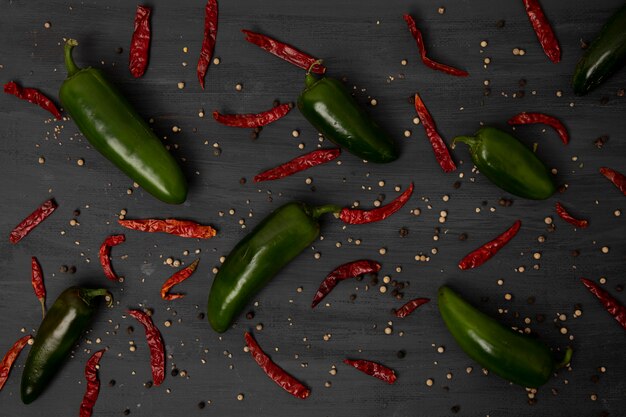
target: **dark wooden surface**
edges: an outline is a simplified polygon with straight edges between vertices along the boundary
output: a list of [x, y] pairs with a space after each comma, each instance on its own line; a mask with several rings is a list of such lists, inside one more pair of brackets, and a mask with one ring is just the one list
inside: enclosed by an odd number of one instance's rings
[[[43, 110], [7, 95], [0, 96], [0, 184], [2, 188], [0, 311], [0, 353], [24, 333], [35, 333], [41, 314], [30, 284], [30, 256], [37, 256], [44, 269], [50, 304], [65, 287], [78, 283], [108, 286], [116, 296], [115, 308], [103, 310], [50, 387], [34, 404], [24, 407], [18, 396], [25, 351], [0, 395], [2, 416], [76, 416], [85, 387], [83, 366], [91, 351], [108, 347], [101, 364], [102, 388], [95, 416], [121, 416], [127, 408], [132, 416], [226, 415], [376, 416], [573, 416], [625, 416], [625, 332], [580, 284], [579, 277], [606, 278], [606, 288], [626, 302], [616, 287], [626, 283], [624, 221], [613, 212], [625, 209], [624, 196], [597, 172], [604, 165], [626, 172], [626, 101], [617, 93], [626, 86], [624, 69], [587, 97], [574, 97], [568, 83], [581, 52], [579, 40], [590, 40], [621, 0], [542, 2], [564, 50], [561, 64], [552, 64], [542, 52], [520, 1], [292, 1], [221, 1], [217, 54], [222, 63], [209, 67], [206, 91], [200, 91], [195, 72], [203, 28], [203, 1], [151, 1], [153, 37], [149, 67], [143, 79], [132, 79], [126, 65], [136, 3], [127, 1], [34, 2], [2, 0], [0, 18], [0, 79], [38, 88], [55, 97], [65, 76], [61, 46], [65, 37], [78, 38], [77, 63], [103, 68], [173, 148], [190, 182], [189, 199], [182, 206], [167, 206], [143, 192], [88, 145], [71, 120], [53, 122]], [[361, 102], [377, 101], [370, 114], [394, 135], [402, 151], [401, 159], [391, 165], [366, 164], [345, 152], [339, 161], [280, 181], [255, 185], [251, 180], [255, 173], [318, 147], [318, 135], [296, 110], [264, 130], [255, 142], [247, 131], [217, 125], [209, 112], [256, 112], [270, 107], [274, 99], [294, 102], [303, 85], [303, 72], [243, 41], [242, 27], [266, 33], [325, 59], [331, 76], [346, 77]], [[216, 334], [198, 314], [204, 311], [214, 265], [253, 227], [277, 206], [292, 200], [371, 207], [381, 194], [387, 202], [413, 181], [417, 190], [405, 209], [382, 223], [347, 227], [329, 217], [323, 220], [323, 240], [317, 241], [255, 297], [253, 321], [242, 317], [223, 335]], [[475, 131], [481, 122], [506, 128], [506, 119], [521, 111], [543, 111], [562, 118], [571, 133], [571, 143], [564, 147], [554, 132], [539, 126], [519, 128], [516, 135], [528, 145], [537, 144], [539, 156], [558, 171], [557, 180], [569, 189], [544, 202], [526, 201], [506, 195], [475, 172], [464, 146], [453, 151], [460, 169], [446, 176], [437, 165], [421, 126], [413, 126], [414, 111], [407, 98], [419, 90], [445, 139]], [[510, 326], [528, 326], [552, 347], [574, 346], [572, 365], [539, 390], [536, 405], [529, 405], [525, 390], [489, 375], [463, 353], [446, 330], [436, 309], [436, 289], [450, 283], [473, 303]], [[199, 241], [122, 230], [115, 222], [123, 209], [129, 218], [181, 217], [215, 225], [220, 233], [213, 240]], [[167, 346], [167, 377], [162, 387], [145, 388], [150, 376], [148, 352], [140, 325], [123, 316], [128, 307], [151, 307]], [[311, 387], [312, 395], [306, 402], [291, 397], [269, 380], [243, 349], [243, 330], [253, 330], [258, 341], [280, 365]], [[377, 286], [366, 280], [344, 282], [314, 311], [309, 301], [323, 277], [338, 264], [368, 257], [383, 263]], [[519, 217], [524, 223], [519, 235], [489, 263], [473, 271], [459, 271], [455, 264], [467, 252], [501, 232]], [[424, 31], [430, 56], [470, 71], [465, 80], [429, 70], [422, 64], [401, 16], [409, 10]], [[166, 303], [159, 298], [159, 286], [175, 269], [163, 263], [169, 257], [189, 263], [199, 255], [201, 267], [180, 289], [188, 294], [184, 299]], [[17, 246], [10, 245], [6, 237], [14, 225], [49, 196], [58, 200], [59, 210]], [[434, 299], [406, 320], [395, 319], [389, 311], [403, 303], [378, 290], [384, 275], [409, 284], [403, 298], [428, 297]], [[113, 249], [114, 268], [126, 279], [121, 285], [105, 280], [97, 260], [98, 247], [108, 234], [124, 232], [128, 242]], [[341, 364], [345, 357], [374, 359], [395, 369], [400, 379], [391, 387]], [[556, 200], [591, 222], [589, 229], [575, 230], [554, 215]], [[603, 134], [611, 138], [600, 150], [592, 142]], [[544, 217], [553, 217], [556, 230], [548, 232]], [[76, 266], [76, 274], [59, 272], [62, 265]], [[514, 199], [510, 208], [498, 205], [500, 197]], [[442, 209], [449, 213], [445, 224], [437, 222]], [[417, 254], [430, 256], [430, 262], [414, 261]], [[513, 47], [525, 50], [525, 56], [513, 56]], [[490, 95], [484, 96], [484, 81], [489, 79]], [[184, 372], [170, 376], [172, 367]], [[383, 332], [391, 322], [393, 334]], [[410, 230], [402, 239], [399, 228]]]

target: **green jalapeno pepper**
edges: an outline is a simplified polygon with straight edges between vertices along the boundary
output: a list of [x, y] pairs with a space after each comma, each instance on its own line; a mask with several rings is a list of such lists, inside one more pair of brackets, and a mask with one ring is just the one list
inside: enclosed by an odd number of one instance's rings
[[483, 127], [473, 136], [461, 136], [454, 138], [453, 143], [462, 142], [468, 145], [473, 162], [484, 175], [496, 185], [506, 191], [521, 197], [536, 200], [548, 199], [556, 189], [549, 170], [535, 154], [516, 138], [505, 132], [492, 127]]
[[578, 63], [574, 74], [572, 84], [575, 94], [580, 95], [584, 95], [602, 83], [607, 78], [621, 67], [626, 61], [626, 3], [612, 15], [602, 28], [598, 36], [587, 49], [581, 59]]
[[46, 314], [37, 332], [34, 343], [30, 349], [21, 380], [21, 396], [23, 403], [28, 404], [35, 400], [47, 386], [59, 369], [82, 334], [87, 328], [96, 310], [97, 302], [97, 297], [105, 297], [109, 307], [114, 302], [111, 293], [104, 289], [90, 289], [75, 287], [71, 287], [63, 291]]
[[78, 43], [71, 38], [65, 44], [65, 62], [69, 76], [62, 85], [59, 94], [61, 102], [80, 130], [89, 141], [91, 145], [149, 193], [166, 203], [179, 204], [185, 201], [187, 193], [187, 183], [180, 167], [159, 139], [113, 84], [108, 81], [101, 70], [93, 68], [78, 69], [72, 58], [72, 50]]
[[554, 371], [569, 364], [572, 354], [572, 349], [567, 347], [563, 358], [560, 362], [555, 359], [554, 355], [546, 345], [540, 341], [525, 334], [516, 332], [476, 309], [447, 286], [442, 286], [438, 292], [438, 305], [441, 316], [451, 334], [465, 352], [482, 366], [494, 373], [514, 383], [530, 388], [536, 388], [546, 383]]
[[299, 109], [304, 116], [317, 130], [334, 143], [351, 153], [367, 161], [378, 163], [387, 163], [395, 160], [398, 156], [393, 141], [383, 129], [376, 124], [356, 101], [342, 82], [334, 78], [328, 77], [318, 78], [309, 71], [305, 77], [306, 87], [299, 97], [297, 103]]

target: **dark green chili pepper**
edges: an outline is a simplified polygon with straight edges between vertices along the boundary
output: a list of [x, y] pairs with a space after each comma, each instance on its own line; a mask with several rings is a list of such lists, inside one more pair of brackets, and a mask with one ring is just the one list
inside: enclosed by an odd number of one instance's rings
[[581, 59], [578, 63], [574, 74], [572, 84], [575, 94], [580, 95], [584, 95], [602, 83], [607, 78], [621, 67], [626, 61], [626, 3], [612, 15], [602, 28], [598, 36], [587, 49]]
[[149, 193], [166, 203], [179, 204], [185, 201], [187, 193], [187, 183], [179, 165], [146, 123], [138, 114], [113, 84], [109, 82], [101, 70], [93, 68], [78, 69], [72, 58], [72, 50], [78, 43], [70, 38], [65, 44], [65, 62], [68, 72], [68, 77], [62, 85], [59, 94], [62, 104], [91, 145]]
[[[305, 78], [306, 87], [299, 97], [297, 104], [299, 109], [306, 119], [325, 137], [358, 157], [371, 162], [380, 163], [385, 163], [393, 161], [398, 157], [393, 141], [383, 129], [376, 124], [356, 101], [342, 82], [334, 78], [328, 77], [319, 78], [311, 73], [309, 68]], [[313, 65], [321, 63], [321, 61], [317, 61]]]
[[549, 170], [535, 154], [516, 138], [505, 132], [492, 127], [483, 127], [473, 136], [461, 136], [454, 138], [453, 143], [462, 142], [468, 144], [473, 162], [484, 175], [496, 185], [506, 191], [524, 198], [540, 200], [549, 198], [556, 190]]
[[567, 365], [570, 361], [572, 354], [572, 349], [567, 346], [563, 359], [557, 362], [553, 354], [545, 344], [538, 340], [525, 334], [516, 332], [476, 309], [447, 286], [442, 286], [438, 292], [438, 304], [440, 313], [448, 329], [464, 351], [481, 365], [490, 371], [514, 383], [531, 388], [536, 388], [546, 383], [554, 371]]
[[22, 376], [21, 387], [21, 398], [24, 403], [28, 404], [35, 400], [47, 386], [59, 369], [82, 334], [86, 329], [96, 311], [97, 297], [105, 297], [109, 307], [114, 302], [111, 293], [104, 289], [91, 289], [75, 287], [71, 287], [63, 291], [48, 311], [40, 325], [33, 345], [30, 350]]

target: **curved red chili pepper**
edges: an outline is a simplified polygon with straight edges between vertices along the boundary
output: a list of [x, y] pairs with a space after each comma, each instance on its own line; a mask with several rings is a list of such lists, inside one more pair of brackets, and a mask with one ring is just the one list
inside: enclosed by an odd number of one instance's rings
[[214, 119], [221, 124], [232, 127], [251, 128], [261, 127], [269, 124], [285, 116], [293, 107], [293, 103], [284, 103], [269, 110], [256, 114], [221, 114], [217, 111], [212, 112]]
[[545, 16], [540, 4], [538, 0], [523, 0], [524, 6], [531, 23], [541, 45], [545, 53], [552, 62], [557, 63], [560, 61], [560, 47], [557, 39], [549, 22]]
[[138, 5], [136, 11], [134, 23], [134, 30], [131, 41], [129, 61], [129, 69], [134, 78], [139, 78], [144, 74], [147, 67], [151, 35], [150, 20], [151, 10], [148, 6]]
[[411, 197], [414, 187], [412, 182], [409, 187], [403, 193], [390, 203], [384, 206], [370, 210], [366, 210], [343, 208], [339, 214], [339, 218], [344, 222], [350, 224], [364, 224], [383, 220], [402, 208]]
[[192, 221], [182, 220], [170, 218], [165, 220], [157, 219], [137, 219], [131, 220], [129, 219], [117, 220], [120, 225], [129, 229], [150, 233], [161, 232], [187, 238], [193, 238], [208, 239], [214, 237], [217, 232], [213, 227], [206, 225], [202, 225]]
[[508, 120], [508, 125], [535, 124], [545, 124], [555, 129], [564, 144], [568, 144], [569, 140], [569, 135], [566, 128], [560, 120], [555, 117], [540, 113], [533, 113], [523, 112], [514, 116]]
[[154, 324], [151, 318], [145, 312], [138, 310], [129, 310], [128, 313], [130, 315], [140, 322], [145, 328], [146, 339], [150, 350], [150, 360], [153, 380], [153, 384], [156, 386], [160, 385], [164, 380], [165, 376], [165, 354], [163, 342], [160, 331]]
[[521, 221], [517, 220], [511, 227], [493, 240], [483, 245], [479, 248], [466, 255], [458, 264], [459, 268], [463, 270], [470, 269], [480, 266], [492, 257], [517, 234], [521, 226]]
[[575, 226], [575, 227], [584, 228], [588, 227], [588, 221], [583, 219], [577, 219], [571, 216], [565, 208], [558, 202], [556, 204], [556, 212], [562, 219]]
[[381, 266], [378, 262], [370, 260], [360, 260], [341, 265], [335, 269], [323, 280], [312, 301], [311, 308], [315, 308], [332, 290], [340, 280], [344, 280], [350, 278], [354, 278], [361, 275], [380, 271]]
[[626, 196], [626, 176], [625, 176], [619, 172], [607, 167], [600, 168], [600, 173], [606, 177], [610, 181]]
[[94, 407], [98, 397], [100, 388], [100, 381], [98, 377], [98, 371], [97, 371], [100, 360], [105, 351], [105, 348], [94, 353], [88, 360], [85, 367], [85, 377], [87, 381], [87, 388], [80, 406], [80, 417], [91, 417], [93, 412], [93, 407]]
[[183, 298], [185, 294], [177, 293], [169, 293], [169, 290], [176, 285], [184, 281], [192, 275], [195, 271], [199, 262], [199, 259], [196, 259], [193, 263], [186, 267], [180, 270], [175, 273], [169, 278], [166, 281], [162, 286], [160, 291], [162, 299], [169, 301], [176, 299]]
[[626, 307], [623, 305], [616, 299], [594, 282], [585, 278], [581, 278], [582, 282], [593, 295], [595, 295], [605, 308], [625, 330], [626, 328]]
[[428, 303], [431, 300], [428, 298], [415, 298], [417, 299], [410, 300], [399, 309], [395, 313], [396, 317], [403, 318], [409, 315], [419, 307], [424, 304]]
[[13, 345], [7, 352], [0, 363], [0, 391], [3, 388], [8, 378], [13, 365], [15, 361], [25, 346], [32, 337], [31, 335], [26, 335], [17, 340]]
[[424, 127], [427, 136], [430, 142], [437, 160], [444, 172], [452, 172], [457, 168], [450, 154], [448, 147], [436, 129], [435, 123], [430, 113], [417, 92], [414, 97], [415, 107], [416, 112]]
[[46, 290], [45, 285], [43, 281], [43, 273], [40, 265], [36, 257], [33, 256], [31, 259], [31, 282], [34, 292], [40, 303], [42, 308], [42, 315], [45, 316], [46, 310], [45, 304], [46, 298]]
[[345, 359], [343, 362], [348, 365], [352, 366], [360, 371], [377, 378], [390, 384], [393, 384], [397, 378], [393, 370], [378, 363], [366, 360], [353, 360]]
[[38, 225], [54, 212], [58, 206], [53, 198], [45, 202], [21, 222], [11, 231], [9, 239], [11, 243], [16, 244], [33, 230]]
[[56, 120], [61, 120], [62, 116], [55, 104], [39, 90], [32, 88], [25, 88], [21, 87], [14, 82], [10, 82], [4, 85], [4, 93], [10, 94], [34, 104], [35, 104], [48, 111], [54, 116]]
[[202, 89], [205, 87], [205, 77], [213, 55], [216, 42], [218, 23], [218, 5], [217, 0], [208, 0], [205, 9], [204, 33], [199, 60], [197, 66], [197, 76]]
[[324, 163], [330, 162], [340, 156], [341, 151], [338, 147], [331, 149], [322, 149], [313, 151], [293, 159], [285, 163], [256, 175], [254, 178], [255, 183], [283, 178]]
[[100, 248], [99, 253], [99, 259], [104, 272], [106, 277], [111, 280], [115, 281], [119, 281], [119, 278], [113, 270], [111, 264], [110, 253], [111, 247], [119, 245], [125, 241], [125, 235], [121, 234], [119, 235], [112, 235], [106, 238]]

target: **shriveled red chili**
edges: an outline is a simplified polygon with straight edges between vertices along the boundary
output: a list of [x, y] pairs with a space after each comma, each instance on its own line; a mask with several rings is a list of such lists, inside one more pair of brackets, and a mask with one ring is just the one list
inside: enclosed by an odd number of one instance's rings
[[332, 291], [339, 281], [359, 276], [365, 274], [379, 272], [382, 266], [377, 262], [372, 260], [359, 260], [341, 265], [328, 274], [322, 282], [313, 299], [311, 306], [311, 308], [314, 308]]
[[403, 318], [409, 315], [415, 311], [419, 307], [429, 302], [431, 300], [428, 298], [415, 298], [417, 299], [410, 300], [399, 309], [398, 308], [395, 312], [396, 317]]
[[150, 18], [151, 12], [151, 8], [143, 5], [138, 5], [136, 11], [134, 23], [134, 30], [131, 41], [129, 60], [129, 69], [134, 78], [139, 78], [144, 74], [148, 64], [150, 42], [151, 36]]
[[151, 318], [145, 312], [138, 310], [129, 310], [128, 313], [142, 324], [145, 329], [146, 338], [150, 351], [150, 360], [153, 380], [153, 384], [156, 386], [160, 385], [164, 380], [165, 376], [165, 353], [164, 346], [160, 331], [154, 324]]
[[563, 143], [568, 145], [569, 139], [569, 135], [567, 129], [560, 120], [555, 117], [541, 113], [523, 112], [514, 116], [507, 121], [509, 125], [538, 124], [545, 124], [555, 129]]
[[254, 178], [255, 183], [283, 178], [313, 167], [322, 164], [329, 162], [339, 157], [341, 151], [338, 147], [331, 149], [322, 149], [313, 151], [293, 159], [290, 161], [256, 175]]
[[203, 90], [205, 86], [205, 77], [213, 55], [216, 42], [218, 23], [218, 5], [217, 0], [208, 0], [205, 9], [204, 34], [199, 58], [197, 66], [197, 77]]
[[272, 361], [269, 357], [261, 348], [252, 335], [247, 331], [244, 336], [248, 349], [256, 363], [261, 367], [268, 377], [290, 394], [301, 399], [306, 399], [310, 394], [310, 390], [303, 384], [285, 371]]
[[195, 271], [199, 263], [199, 259], [196, 259], [193, 263], [186, 267], [178, 271], [165, 281], [161, 288], [160, 292], [162, 299], [169, 301], [185, 297], [184, 294], [178, 293], [170, 293], [169, 290], [176, 285], [184, 281], [192, 275]]
[[626, 176], [617, 171], [607, 167], [600, 167], [600, 173], [606, 177], [610, 181], [626, 196]]
[[562, 203], [556, 202], [556, 211], [559, 216], [560, 217], [567, 222], [579, 228], [584, 228], [588, 227], [589, 223], [587, 220], [574, 218], [561, 204]]
[[85, 376], [87, 383], [87, 388], [80, 406], [80, 417], [91, 417], [93, 412], [93, 407], [94, 407], [98, 397], [100, 388], [100, 381], [98, 377], [98, 368], [100, 360], [105, 351], [105, 348], [94, 353], [88, 360], [85, 367]]
[[524, 6], [531, 23], [541, 45], [545, 53], [552, 62], [557, 63], [559, 62], [561, 53], [559, 44], [551, 26], [544, 13], [538, 0], [523, 0]]
[[108, 279], [115, 281], [119, 281], [119, 277], [117, 275], [113, 270], [111, 263], [110, 255], [111, 247], [119, 245], [125, 241], [125, 235], [121, 234], [119, 235], [112, 235], [106, 238], [100, 248], [99, 253], [99, 260], [105, 274]]
[[45, 316], [46, 312], [45, 302], [46, 300], [46, 290], [45, 285], [43, 279], [43, 273], [40, 265], [36, 257], [33, 256], [31, 259], [31, 283], [35, 294], [39, 301], [41, 305], [42, 311], [42, 315]]
[[53, 198], [45, 202], [21, 222], [11, 231], [9, 239], [11, 243], [16, 244], [33, 230], [38, 225], [54, 212], [58, 206]]
[[463, 270], [470, 269], [480, 266], [492, 257], [517, 234], [521, 226], [521, 221], [517, 220], [512, 226], [492, 241], [488, 242], [464, 257], [458, 264], [459, 268]]
[[451, 156], [448, 148], [436, 128], [434, 120], [417, 92], [414, 97], [415, 109], [420, 120], [433, 149], [437, 161], [441, 167], [445, 172], [452, 172], [457, 168]]
[[213, 227], [206, 225], [202, 225], [192, 221], [171, 218], [169, 219], [128, 219], [118, 220], [118, 223], [122, 226], [133, 230], [152, 233], [158, 232], [162, 232], [182, 237], [189, 238], [209, 239], [215, 236], [217, 232]]
[[417, 27], [415, 20], [408, 14], [404, 14], [404, 19], [408, 26], [409, 30], [416, 42], [423, 63], [430, 68], [436, 70], [455, 76], [461, 77], [465, 77], [469, 75], [468, 72], [457, 68], [440, 63], [429, 58], [427, 54], [421, 31]]
[[318, 59], [298, 50], [290, 45], [281, 42], [268, 36], [258, 33], [243, 29], [242, 31], [245, 35], [247, 41], [256, 45], [270, 53], [302, 69], [318, 74], [324, 74], [327, 68], [321, 64]]
[[4, 85], [4, 93], [10, 94], [34, 104], [35, 104], [48, 111], [54, 116], [56, 120], [62, 120], [62, 115], [52, 100], [47, 97], [41, 92], [34, 88], [25, 88], [20, 86], [14, 82], [9, 82]]
[[364, 224], [383, 220], [396, 212], [402, 208], [410, 198], [413, 192], [414, 186], [412, 182], [409, 187], [400, 195], [390, 203], [384, 206], [370, 210], [365, 210], [346, 208], [342, 209], [339, 214], [339, 219], [348, 224]]
[[17, 340], [13, 345], [7, 352], [0, 363], [0, 391], [3, 388], [8, 378], [13, 365], [15, 361], [25, 346], [29, 341], [33, 337], [30, 335], [26, 335]]
[[378, 363], [366, 360], [355, 360], [345, 359], [343, 362], [348, 365], [352, 366], [358, 370], [367, 374], [368, 375], [375, 377], [390, 384], [393, 384], [397, 378], [394, 371], [391, 369]]
[[232, 127], [251, 128], [261, 127], [269, 124], [285, 116], [293, 107], [293, 103], [284, 103], [269, 110], [256, 114], [221, 114], [217, 111], [212, 112], [214, 119], [221, 124]]
[[581, 278], [581, 281], [590, 292], [595, 295], [604, 307], [625, 330], [626, 328], [626, 307], [623, 305], [609, 293], [594, 282], [585, 278]]

